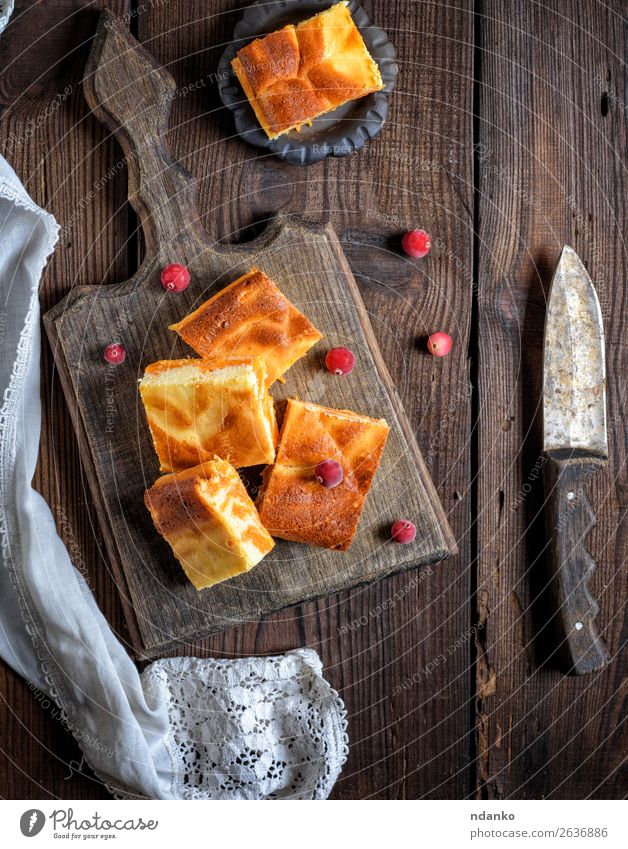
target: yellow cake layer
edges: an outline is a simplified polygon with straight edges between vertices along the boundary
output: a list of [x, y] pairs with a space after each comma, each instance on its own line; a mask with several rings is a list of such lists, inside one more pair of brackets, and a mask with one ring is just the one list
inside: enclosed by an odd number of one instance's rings
[[296, 26], [290, 25], [254, 41], [239, 51], [231, 64], [259, 121], [269, 138], [274, 139], [293, 129], [300, 129], [303, 125], [349, 101], [357, 99], [384, 87], [378, 65], [370, 55], [350, 13], [346, 0], [342, 1]]
[[269, 385], [282, 375], [323, 336], [311, 323], [283, 294], [271, 279], [259, 269], [254, 268], [202, 304], [199, 308], [171, 327], [202, 357], [263, 357]]
[[[288, 403], [281, 431], [275, 464], [265, 470], [263, 486], [257, 500], [260, 519], [272, 536], [338, 550], [346, 550], [353, 540], [365, 502], [384, 449], [389, 430], [387, 422], [344, 410], [338, 410], [290, 399]], [[327, 459], [339, 462], [343, 471], [343, 480], [335, 487], [327, 490], [315, 479], [314, 468]]]
[[235, 468], [225, 461], [216, 458], [195, 468], [161, 477], [145, 494], [145, 503], [151, 514], [155, 526], [171, 547], [189, 580], [199, 590], [250, 570], [274, 548], [274, 542], [261, 523], [256, 510]]
[[148, 366], [139, 387], [155, 448], [159, 458], [161, 472], [177, 471], [195, 466], [217, 456], [239, 467], [271, 463], [274, 459], [277, 431], [274, 404], [266, 386], [266, 372], [263, 358], [253, 358], [248, 360], [183, 360], [161, 361]]

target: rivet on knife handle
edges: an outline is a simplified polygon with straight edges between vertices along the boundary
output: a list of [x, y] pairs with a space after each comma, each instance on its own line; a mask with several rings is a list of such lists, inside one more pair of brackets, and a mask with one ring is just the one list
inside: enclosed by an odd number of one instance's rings
[[597, 521], [586, 494], [590, 479], [600, 468], [601, 462], [594, 458], [560, 458], [550, 455], [545, 466], [546, 516], [550, 541], [549, 556], [560, 645], [561, 668], [568, 674], [587, 674], [601, 669], [608, 664], [610, 657], [599, 632], [596, 620], [600, 607], [589, 590], [589, 579], [596, 565], [586, 547], [586, 537]]

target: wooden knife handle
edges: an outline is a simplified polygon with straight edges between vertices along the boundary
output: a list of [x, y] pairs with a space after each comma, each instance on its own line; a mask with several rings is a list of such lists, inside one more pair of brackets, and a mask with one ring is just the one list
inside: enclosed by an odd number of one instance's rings
[[548, 552], [560, 644], [561, 667], [565, 673], [577, 675], [590, 673], [601, 669], [609, 663], [610, 657], [597, 627], [596, 620], [600, 607], [589, 591], [589, 578], [597, 565], [585, 547], [586, 536], [596, 523], [596, 517], [586, 495], [590, 479], [600, 468], [602, 461], [590, 457], [564, 458], [548, 455], [544, 470], [546, 501], [546, 516], [549, 545]]
[[190, 252], [196, 255], [198, 246], [208, 247], [209, 238], [199, 223], [194, 177], [172, 157], [167, 141], [168, 122], [176, 86], [174, 79], [129, 32], [124, 23], [106, 11], [101, 16], [86, 68], [83, 83], [85, 97], [93, 113], [115, 135], [123, 150], [128, 168], [129, 201], [139, 215], [146, 241], [147, 255], [162, 256], [164, 261], [185, 261], [185, 258], [172, 258], [168, 250], [171, 243], [190, 245]]

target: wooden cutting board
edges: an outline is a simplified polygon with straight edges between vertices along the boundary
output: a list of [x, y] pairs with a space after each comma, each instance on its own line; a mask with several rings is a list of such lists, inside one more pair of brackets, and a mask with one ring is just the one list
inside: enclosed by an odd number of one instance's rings
[[[117, 136], [129, 166], [129, 200], [140, 216], [146, 242], [146, 259], [132, 279], [118, 285], [78, 287], [45, 315], [44, 322], [77, 432], [88, 479], [97, 508], [137, 654], [145, 658], [296, 603], [326, 595], [424, 563], [437, 561], [455, 552], [455, 542], [392, 381], [383, 362], [359, 292], [333, 229], [276, 216], [258, 239], [241, 246], [218, 245], [199, 224], [193, 178], [171, 156], [165, 140], [174, 80], [108, 12], [101, 19], [84, 78], [85, 96], [95, 115]], [[197, 594], [155, 529], [143, 502], [143, 492], [160, 475], [136, 385], [147, 365], [156, 360], [195, 355], [167, 327], [254, 265], [262, 268], [325, 335], [325, 339], [287, 373], [286, 384], [272, 387], [281, 414], [283, 398], [294, 397], [387, 419], [391, 433], [353, 545], [345, 554], [279, 541], [273, 553], [249, 573]], [[323, 368], [326, 349], [342, 343], [357, 353], [357, 365], [350, 378], [335, 378]], [[193, 282], [184, 293], [165, 293], [159, 282], [162, 266], [174, 261], [188, 265]], [[418, 529], [417, 542], [407, 547], [389, 541], [390, 523], [400, 516], [412, 518]], [[123, 343], [127, 353], [124, 363], [112, 367], [103, 361], [103, 348], [112, 341]], [[243, 470], [244, 479], [255, 489], [254, 470]]]

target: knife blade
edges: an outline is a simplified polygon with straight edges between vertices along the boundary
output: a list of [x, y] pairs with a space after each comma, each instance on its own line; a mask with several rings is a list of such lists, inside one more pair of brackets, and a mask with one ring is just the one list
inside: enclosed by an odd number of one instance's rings
[[588, 483], [608, 458], [604, 334], [601, 310], [594, 286], [583, 264], [573, 249], [565, 245], [552, 280], [545, 325], [544, 352], [543, 414], [545, 464], [544, 471], [550, 576], [556, 608], [555, 615], [560, 645], [559, 655], [563, 671], [569, 674], [586, 674], [603, 668], [611, 660], [596, 623], [600, 607], [589, 591], [589, 580], [596, 565], [585, 545], [585, 539], [597, 520], [587, 497]]

